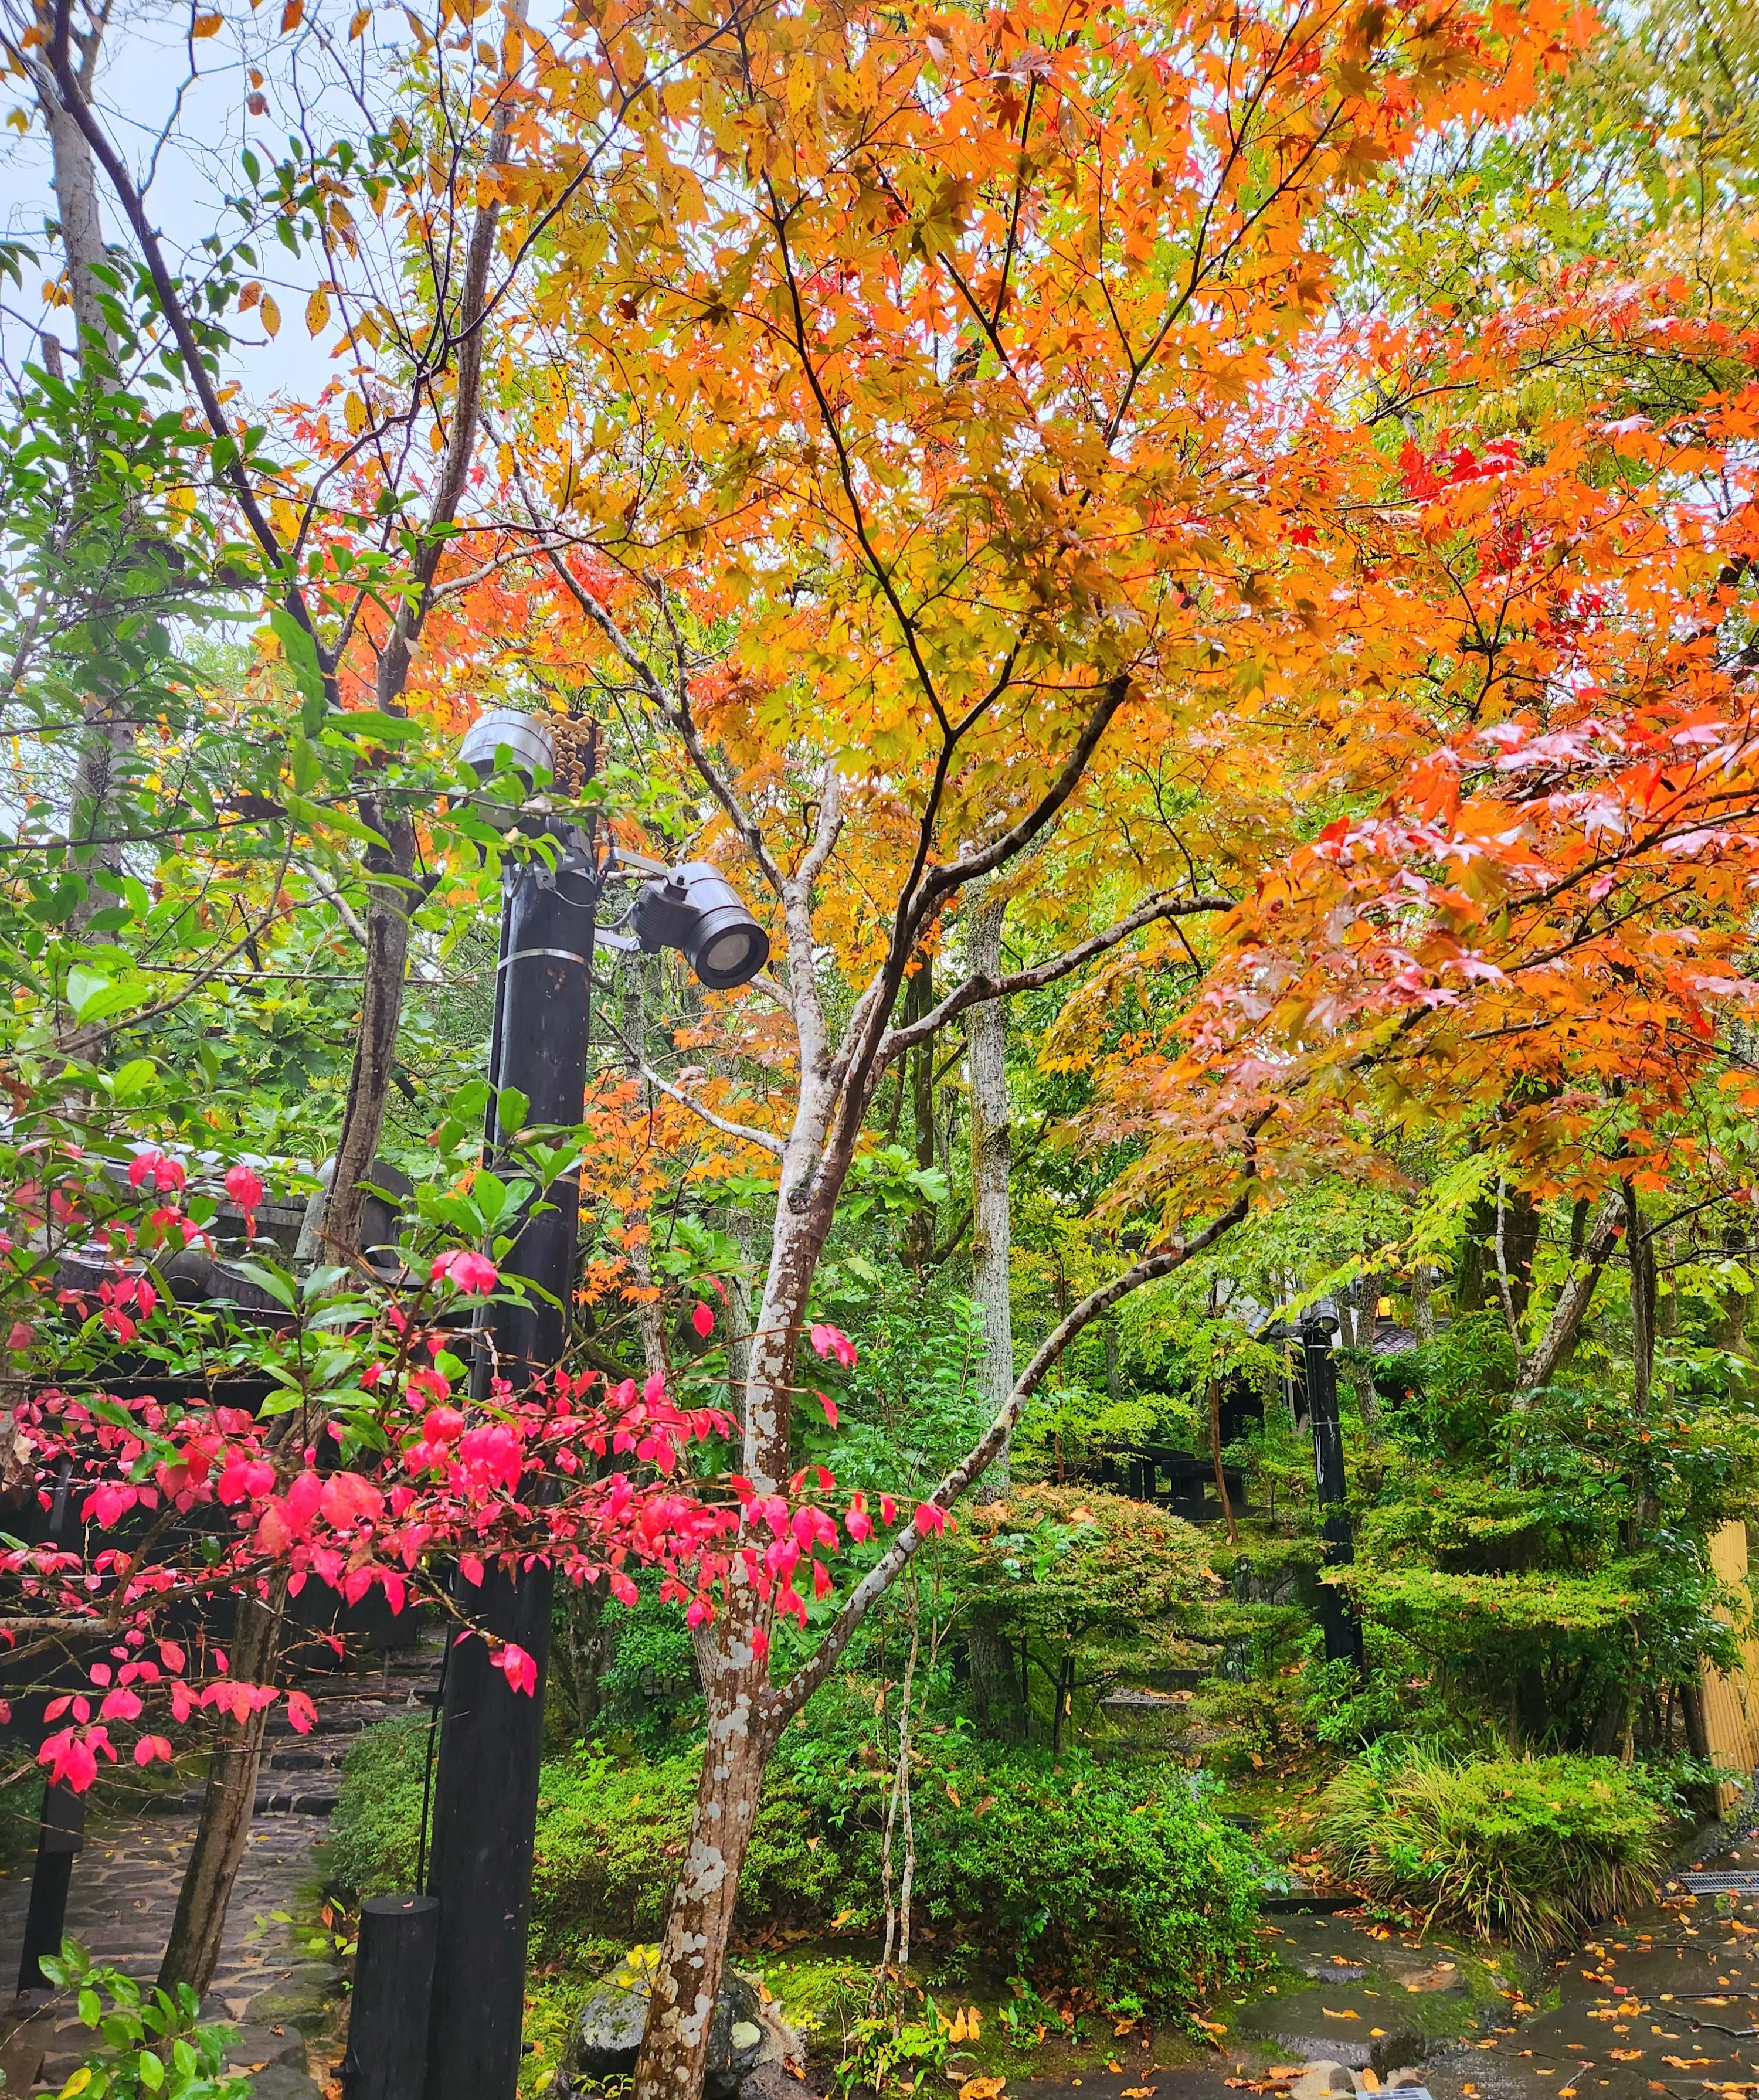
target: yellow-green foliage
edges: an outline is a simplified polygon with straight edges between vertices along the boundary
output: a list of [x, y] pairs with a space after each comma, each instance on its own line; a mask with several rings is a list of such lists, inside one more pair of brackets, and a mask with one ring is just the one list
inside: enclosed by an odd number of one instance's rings
[[1335, 1872], [1381, 1899], [1403, 1904], [1483, 1936], [1496, 1933], [1518, 1943], [1540, 1946], [1636, 1899], [1648, 1890], [1661, 1867], [1660, 1838], [1667, 1812], [1631, 1770], [1610, 1759], [1575, 1757], [1454, 1761], [1429, 1750], [1368, 1752], [1339, 1773], [1324, 1795], [1317, 1834]]

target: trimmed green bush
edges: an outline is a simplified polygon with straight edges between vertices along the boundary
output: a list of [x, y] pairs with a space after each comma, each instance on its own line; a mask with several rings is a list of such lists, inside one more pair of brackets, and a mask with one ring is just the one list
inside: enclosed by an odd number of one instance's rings
[[414, 1890], [429, 1714], [423, 1711], [372, 1725], [356, 1736], [344, 1756], [342, 1785], [325, 1849], [326, 1873], [338, 1886], [358, 1895], [409, 1891]]
[[1355, 1760], [1334, 1779], [1324, 1799], [1316, 1835], [1334, 1871], [1375, 1898], [1408, 1905], [1476, 1934], [1538, 1947], [1573, 1932], [1648, 1894], [1662, 1867], [1660, 1839], [1668, 1812], [1635, 1772], [1614, 1760], [1583, 1757], [1461, 1760], [1409, 1744], [1377, 1747]]
[[[967, 1941], [981, 1958], [1171, 2009], [1191, 2004], [1255, 1966], [1258, 1865], [1249, 1842], [1195, 1797], [1186, 1774], [1162, 1766], [1147, 1775], [1097, 1765], [1084, 1754], [982, 1745], [953, 1732], [924, 1734], [913, 1776], [916, 1920]], [[631, 1766], [579, 1753], [545, 1763], [537, 1838], [533, 1930], [537, 1952], [553, 1958], [593, 1939], [656, 1937], [683, 1854], [701, 1759], [696, 1753]], [[858, 1936], [879, 1921], [881, 1835], [891, 1774], [873, 1747], [870, 1706], [864, 1743], [844, 1738], [842, 1713], [824, 1731], [789, 1729], [777, 1751], [741, 1880], [740, 1915], [748, 1928], [775, 1919]], [[331, 1855], [332, 1873], [359, 1891], [411, 1884], [425, 1734], [400, 1721], [366, 1732], [348, 1754]], [[894, 1855], [894, 1886], [902, 1865], [901, 1838]]]

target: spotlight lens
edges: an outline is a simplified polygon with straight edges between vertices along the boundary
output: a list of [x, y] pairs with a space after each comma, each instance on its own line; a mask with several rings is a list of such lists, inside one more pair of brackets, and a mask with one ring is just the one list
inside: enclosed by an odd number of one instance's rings
[[700, 957], [700, 968], [717, 977], [736, 976], [744, 968], [752, 953], [751, 933], [745, 928], [734, 928], [718, 934], [709, 943]]

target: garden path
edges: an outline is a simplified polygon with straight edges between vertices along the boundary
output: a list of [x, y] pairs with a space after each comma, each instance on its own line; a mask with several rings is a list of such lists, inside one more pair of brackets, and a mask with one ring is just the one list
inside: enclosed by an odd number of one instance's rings
[[[257, 2100], [318, 2100], [336, 2049], [326, 2045], [339, 1988], [338, 1963], [313, 1955], [311, 1899], [321, 1873], [316, 1851], [326, 1836], [347, 1743], [363, 1727], [431, 1698], [435, 1657], [425, 1649], [391, 1659], [383, 1671], [365, 1678], [305, 1678], [318, 1711], [317, 1727], [304, 1737], [290, 1733], [282, 1712], [273, 1716], [253, 1827], [229, 1910], [219, 1970], [203, 2009], [206, 2017], [236, 2023], [228, 2063], [254, 2072]], [[66, 1930], [95, 1958], [144, 1982], [155, 1976], [172, 1921], [201, 1800], [198, 1792], [159, 1798], [151, 1811], [95, 1822], [73, 1867]], [[0, 2065], [7, 2071], [6, 2095], [60, 2091], [87, 2034], [69, 2004], [0, 2005]], [[17, 1974], [33, 1864], [29, 1861], [0, 1877], [0, 1976], [8, 1986]]]

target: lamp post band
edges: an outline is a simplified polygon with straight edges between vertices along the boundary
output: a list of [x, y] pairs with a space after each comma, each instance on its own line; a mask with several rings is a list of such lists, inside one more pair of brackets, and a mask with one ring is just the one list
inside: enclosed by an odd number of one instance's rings
[[553, 959], [574, 962], [590, 968], [587, 959], [573, 951], [550, 947], [536, 947], [520, 950], [502, 959], [497, 964], [497, 973], [519, 960], [532, 959]]

